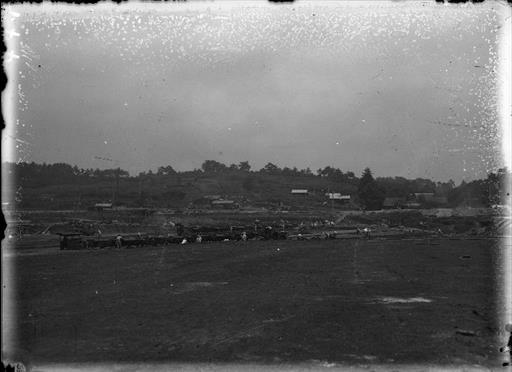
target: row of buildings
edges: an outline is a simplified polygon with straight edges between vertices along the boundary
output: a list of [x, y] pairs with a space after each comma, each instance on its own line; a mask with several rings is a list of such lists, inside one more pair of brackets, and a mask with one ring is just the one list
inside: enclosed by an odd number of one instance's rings
[[[238, 209], [240, 206], [240, 202], [233, 200], [224, 198], [220, 195], [205, 195], [194, 203], [196, 207], [197, 206], [209, 207], [213, 209]], [[348, 205], [351, 203], [352, 199], [350, 195], [344, 195], [340, 193], [325, 193], [326, 199], [334, 202], [338, 205]], [[312, 194], [306, 189], [291, 189], [290, 194], [292, 198], [302, 198], [306, 199]]]
[[407, 197], [388, 197], [384, 199], [383, 204], [383, 209], [417, 209], [427, 207], [446, 207], [448, 203], [447, 197], [441, 196], [437, 196], [433, 193], [415, 193]]
[[[382, 209], [409, 209], [435, 207], [446, 207], [448, 203], [447, 197], [438, 196], [433, 193], [415, 193], [405, 197], [388, 197], [384, 199]], [[242, 200], [232, 200], [219, 195], [204, 195], [203, 197], [194, 201], [191, 206], [197, 208], [226, 209], [236, 209], [240, 208], [240, 204], [247, 204]], [[324, 194], [324, 205], [328, 204], [343, 207], [357, 207], [353, 197], [349, 195], [336, 192], [328, 192]], [[317, 193], [311, 193], [308, 189], [291, 189], [290, 192], [291, 197], [305, 200]], [[112, 203], [97, 203], [94, 207], [97, 211], [104, 210], [110, 210], [113, 208]]]
[[[444, 207], [448, 205], [448, 201], [447, 197], [435, 195], [434, 193], [415, 193], [405, 197], [386, 197], [383, 202], [382, 209], [413, 209], [429, 207]], [[344, 195], [340, 193], [326, 193], [325, 195], [327, 199], [341, 205], [349, 205], [353, 201], [351, 195]], [[309, 191], [306, 189], [292, 189], [290, 194], [297, 195], [301, 195], [305, 197], [309, 195]]]

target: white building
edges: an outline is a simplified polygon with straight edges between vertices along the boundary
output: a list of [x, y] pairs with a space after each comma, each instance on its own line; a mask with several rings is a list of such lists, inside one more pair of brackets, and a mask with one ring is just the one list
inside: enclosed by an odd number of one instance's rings
[[308, 190], [306, 189], [292, 189], [291, 192], [291, 194], [296, 195], [308, 195]]
[[352, 198], [351, 197], [350, 195], [343, 195], [340, 193], [326, 193], [325, 195], [331, 200], [339, 200], [348, 201]]

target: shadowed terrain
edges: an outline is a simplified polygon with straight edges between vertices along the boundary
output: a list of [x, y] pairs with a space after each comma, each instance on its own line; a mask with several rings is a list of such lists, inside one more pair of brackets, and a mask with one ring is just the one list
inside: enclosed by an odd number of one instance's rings
[[32, 362], [100, 362], [117, 361], [140, 362], [150, 361], [235, 362], [300, 362], [313, 360], [352, 363], [453, 363], [497, 365], [496, 325], [494, 305], [494, 252], [498, 244], [490, 240], [444, 240], [269, 241], [230, 242], [159, 247], [81, 251], [60, 251], [56, 248], [27, 249], [6, 256], [16, 270], [19, 350]]

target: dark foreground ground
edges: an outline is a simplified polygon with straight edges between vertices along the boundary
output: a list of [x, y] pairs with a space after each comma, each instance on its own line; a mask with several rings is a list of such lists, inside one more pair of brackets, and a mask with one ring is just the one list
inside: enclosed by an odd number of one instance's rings
[[18, 350], [29, 363], [75, 362], [161, 362], [295, 363], [312, 361], [378, 364], [384, 363], [468, 365], [500, 366], [495, 313], [494, 253], [498, 242], [487, 240], [406, 240], [396, 241], [335, 240], [331, 241], [303, 241], [233, 242], [87, 251], [59, 251], [55, 249], [26, 250], [5, 256], [17, 277], [17, 324]]

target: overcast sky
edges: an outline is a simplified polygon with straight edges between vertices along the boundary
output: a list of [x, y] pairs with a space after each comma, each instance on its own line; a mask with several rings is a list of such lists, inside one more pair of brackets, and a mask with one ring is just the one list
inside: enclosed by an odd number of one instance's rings
[[197, 168], [209, 158], [228, 164], [248, 160], [255, 170], [270, 162], [282, 166], [316, 169], [328, 165], [359, 174], [368, 165], [377, 176], [422, 177], [459, 182], [481, 177], [500, 164], [496, 102], [500, 8], [489, 5], [421, 6], [421, 2], [391, 3], [358, 2], [300, 3], [281, 6], [264, 3], [209, 3], [163, 4], [150, 8], [127, 6], [69, 8], [60, 6], [17, 8], [16, 28], [19, 35], [17, 67], [19, 89], [17, 138], [18, 158], [25, 161], [64, 162], [84, 167], [103, 168], [119, 166], [133, 174], [169, 164], [179, 171]]

